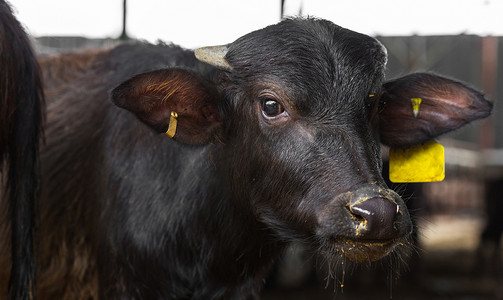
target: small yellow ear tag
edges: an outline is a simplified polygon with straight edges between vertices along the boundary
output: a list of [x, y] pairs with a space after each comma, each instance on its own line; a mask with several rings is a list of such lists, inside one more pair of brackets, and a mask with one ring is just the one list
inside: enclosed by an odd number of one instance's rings
[[411, 100], [413, 112], [414, 117], [417, 118], [418, 115], [420, 110], [420, 105], [422, 101], [422, 99], [420, 98], [411, 98]]
[[176, 133], [177, 126], [177, 122], [178, 114], [175, 112], [171, 112], [169, 126], [167, 132], [166, 130], [166, 135], [167, 135], [171, 138], [173, 138]]
[[442, 181], [445, 177], [445, 170], [444, 147], [435, 141], [432, 141], [421, 145], [403, 150], [401, 149], [390, 149], [389, 159], [390, 181], [396, 183], [429, 182]]

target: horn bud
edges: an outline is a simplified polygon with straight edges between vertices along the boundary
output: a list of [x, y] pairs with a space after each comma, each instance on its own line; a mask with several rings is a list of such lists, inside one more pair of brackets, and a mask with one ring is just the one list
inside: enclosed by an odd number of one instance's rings
[[222, 45], [220, 46], [212, 46], [199, 48], [195, 50], [195, 57], [199, 60], [221, 69], [228, 70], [232, 70], [232, 67], [224, 58], [228, 50], [227, 45]]

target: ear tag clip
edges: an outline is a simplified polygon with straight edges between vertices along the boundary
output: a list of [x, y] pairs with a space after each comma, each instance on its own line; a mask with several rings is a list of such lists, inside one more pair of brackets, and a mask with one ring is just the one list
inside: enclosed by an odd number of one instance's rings
[[171, 112], [169, 126], [167, 132], [166, 130], [166, 135], [167, 135], [171, 138], [173, 138], [176, 133], [177, 126], [177, 122], [178, 114], [175, 112]]
[[444, 147], [436, 141], [431, 141], [421, 145], [405, 149], [390, 149], [389, 160], [389, 172], [390, 180], [395, 183], [431, 182], [442, 181], [445, 177], [445, 168]]
[[420, 105], [422, 101], [422, 99], [420, 98], [411, 98], [412, 108], [414, 117], [417, 118], [420, 110]]

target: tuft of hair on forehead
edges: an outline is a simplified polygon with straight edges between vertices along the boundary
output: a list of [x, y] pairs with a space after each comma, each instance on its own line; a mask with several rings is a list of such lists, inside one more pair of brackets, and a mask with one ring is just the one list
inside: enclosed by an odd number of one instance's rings
[[330, 64], [338, 63], [342, 67], [359, 68], [366, 71], [375, 71], [383, 68], [387, 61], [386, 50], [380, 42], [369, 36], [346, 29], [326, 20], [314, 18], [290, 18], [278, 23], [250, 33], [240, 38], [231, 44], [225, 58], [233, 67], [240, 69], [258, 68], [279, 65], [291, 64], [303, 67], [311, 67], [315, 64], [325, 64], [321, 67], [330, 68]]

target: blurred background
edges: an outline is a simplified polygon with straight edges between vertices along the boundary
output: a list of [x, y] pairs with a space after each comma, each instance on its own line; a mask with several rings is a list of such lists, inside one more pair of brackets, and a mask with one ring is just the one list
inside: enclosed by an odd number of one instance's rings
[[404, 262], [398, 279], [393, 266], [385, 263], [350, 270], [327, 283], [325, 271], [316, 257], [301, 245], [295, 245], [287, 251], [268, 280], [264, 295], [266, 299], [503, 299], [503, 251], [500, 246], [503, 229], [503, 113], [499, 104], [503, 95], [503, 1], [499, 0], [324, 0], [215, 0], [207, 1], [185, 0], [90, 0], [84, 1], [62, 0], [10, 0], [16, 15], [33, 37], [39, 55], [52, 55], [57, 53], [99, 47], [110, 47], [128, 38], [172, 42], [188, 48], [228, 43], [249, 32], [277, 22], [284, 16], [309, 15], [328, 19], [341, 26], [376, 37], [387, 47], [389, 59], [387, 73], [389, 79], [415, 71], [430, 71], [456, 78], [482, 90], [495, 104], [493, 116], [465, 127], [440, 139], [445, 148], [446, 160], [446, 178], [443, 182], [419, 184], [392, 185], [404, 196], [417, 224], [416, 252]]

